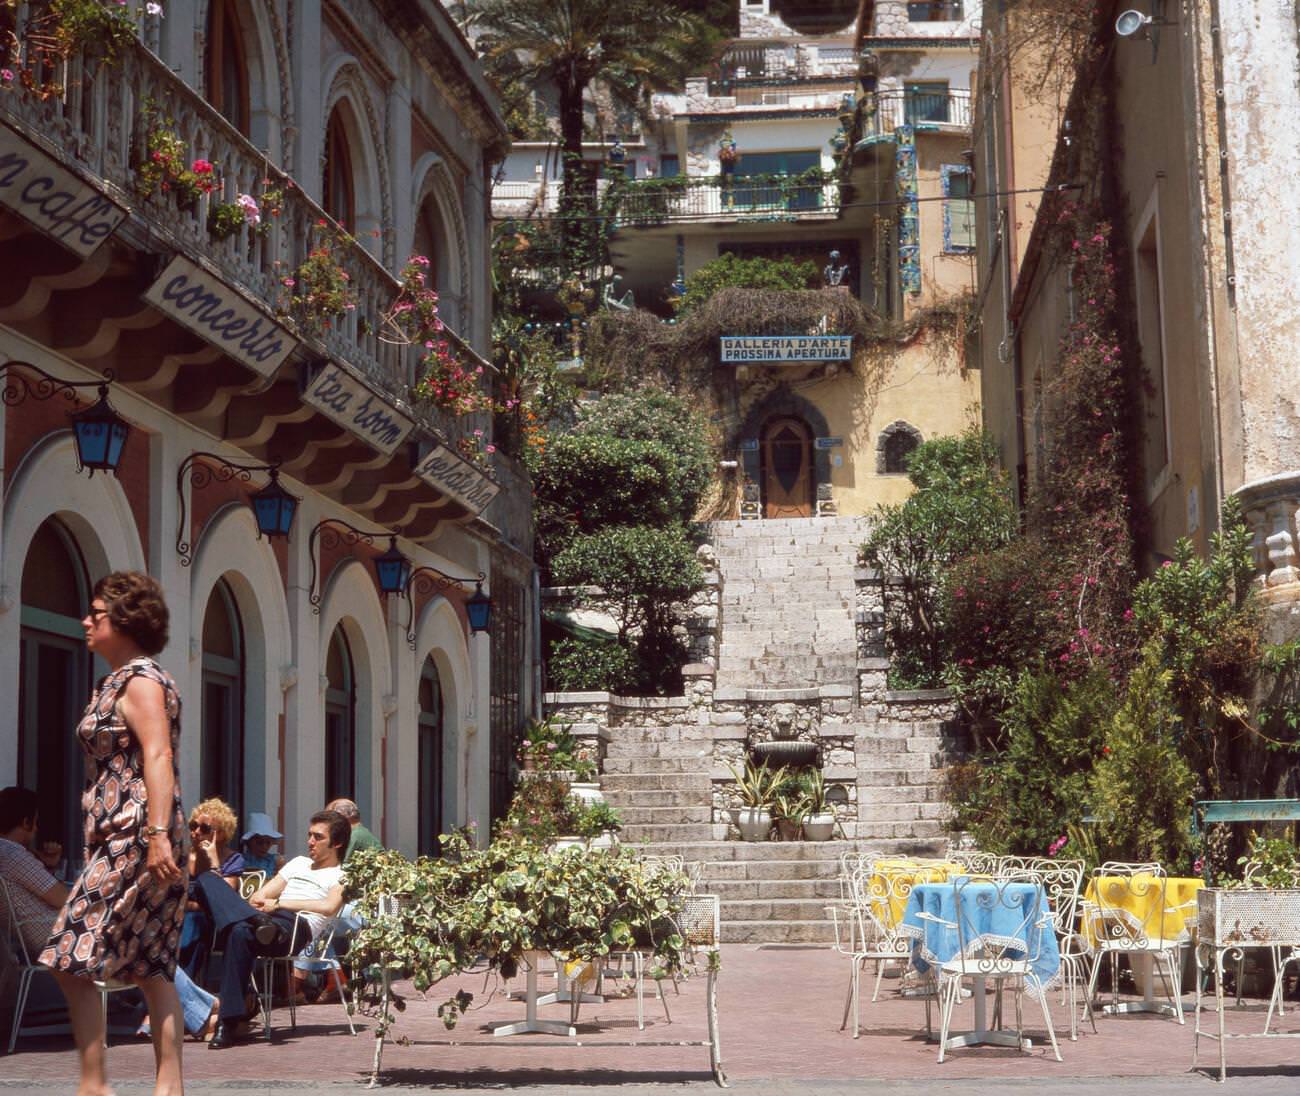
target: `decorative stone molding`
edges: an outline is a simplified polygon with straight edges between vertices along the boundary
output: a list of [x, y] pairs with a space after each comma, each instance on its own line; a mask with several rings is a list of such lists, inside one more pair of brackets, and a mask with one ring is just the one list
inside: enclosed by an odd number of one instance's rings
[[297, 685], [299, 676], [298, 669], [295, 665], [289, 664], [285, 664], [280, 667], [280, 688], [282, 693], [287, 693]]

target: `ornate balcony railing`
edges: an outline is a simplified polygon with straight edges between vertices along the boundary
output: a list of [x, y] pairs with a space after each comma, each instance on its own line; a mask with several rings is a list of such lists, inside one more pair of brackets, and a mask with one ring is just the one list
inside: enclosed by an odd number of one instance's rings
[[969, 90], [951, 90], [944, 92], [924, 92], [904, 90], [889, 90], [865, 97], [863, 104], [863, 136], [890, 134], [901, 125], [910, 124], [920, 127], [969, 129], [971, 122], [970, 95]]
[[789, 47], [781, 43], [772, 45], [760, 44], [743, 44], [728, 49], [708, 78], [708, 95], [715, 97], [737, 96], [744, 88], [786, 87], [803, 83], [852, 80], [856, 76], [857, 64], [851, 45], [821, 45], [814, 48], [799, 44]]
[[[286, 284], [319, 241], [328, 215], [229, 122], [150, 51], [137, 43], [110, 63], [69, 59], [64, 95], [42, 99], [16, 88], [0, 96], [0, 117], [11, 122], [73, 170], [98, 179], [148, 225], [151, 248], [174, 250], [205, 262], [224, 280], [277, 314], [292, 304]], [[347, 240], [341, 258], [357, 305], [302, 337], [358, 370], [377, 386], [409, 404], [409, 389], [417, 380], [418, 357], [411, 347], [383, 339], [379, 319], [391, 305], [400, 286], [396, 278], [357, 241]], [[187, 209], [178, 205], [174, 193], [141, 197], [135, 168], [143, 159], [150, 126], [164, 126], [184, 145], [188, 162], [202, 158], [212, 163], [218, 188]], [[220, 240], [208, 230], [208, 214], [213, 202], [233, 202], [242, 194], [252, 195], [262, 206], [262, 226], [256, 230], [244, 223], [232, 236]], [[483, 424], [420, 405], [416, 415], [452, 440]], [[462, 354], [491, 372], [479, 355], [452, 331], [448, 337]]]
[[666, 179], [629, 182], [617, 205], [616, 224], [620, 227], [646, 227], [684, 221], [713, 220], [757, 221], [795, 221], [807, 218], [819, 219], [832, 218], [838, 214], [840, 196], [838, 182], [820, 171], [795, 175], [681, 177]]

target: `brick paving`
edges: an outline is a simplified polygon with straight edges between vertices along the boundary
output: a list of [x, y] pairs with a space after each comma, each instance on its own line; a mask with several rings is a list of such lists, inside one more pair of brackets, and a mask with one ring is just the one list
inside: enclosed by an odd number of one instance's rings
[[[1243, 1040], [1229, 1045], [1230, 1083], [1226, 1090], [1212, 1085], [1207, 1073], [1217, 1062], [1216, 1044], [1202, 1042], [1201, 1075], [1191, 1073], [1192, 1026], [1149, 1015], [1098, 1018], [1099, 1032], [1070, 1043], [1064, 1008], [1052, 1002], [1064, 1062], [1056, 1063], [1043, 1045], [1044, 1030], [1027, 1003], [1026, 1016], [1034, 1046], [1030, 1054], [992, 1047], [954, 1051], [942, 1066], [924, 1037], [923, 1002], [899, 997], [887, 979], [880, 1003], [869, 1003], [869, 980], [864, 977], [863, 1032], [860, 1040], [838, 1030], [849, 964], [830, 950], [725, 945], [719, 992], [724, 1067], [738, 1090], [757, 1093], [835, 1093], [861, 1090], [863, 1079], [891, 1080], [899, 1092], [992, 1091], [1013, 1079], [1032, 1088], [1064, 1085], [1070, 1096], [1121, 1089], [1159, 1094], [1200, 1085], [1207, 1092], [1233, 1092], [1247, 1083], [1257, 1096], [1295, 1092], [1300, 1081], [1296, 1041]], [[673, 1022], [667, 1023], [657, 1000], [646, 1000], [647, 1030], [638, 1033], [631, 998], [583, 1005], [577, 1041], [537, 1035], [493, 1039], [490, 1024], [522, 1017], [522, 1004], [484, 990], [481, 975], [442, 984], [426, 1003], [415, 998], [397, 1021], [396, 1033], [412, 1040], [408, 1046], [391, 1043], [385, 1049], [383, 1085], [394, 1088], [578, 1088], [591, 1096], [606, 1088], [632, 1092], [643, 1086], [712, 1089], [707, 1048], [677, 1045], [706, 1037], [703, 978], [688, 980], [677, 995], [666, 986]], [[215, 1053], [192, 1041], [186, 1044], [185, 1072], [192, 1091], [354, 1091], [367, 1081], [374, 1042], [368, 1031], [350, 1038], [339, 1005], [301, 1008], [296, 1032], [288, 1028], [288, 1010], [276, 1010], [274, 1038]], [[17, 1054], [0, 1059], [0, 1091], [71, 1091], [76, 1062], [68, 1038], [22, 1039]], [[145, 1041], [114, 1039], [109, 1054], [111, 1076], [129, 1093], [152, 1076], [152, 1051]], [[479, 995], [475, 1009], [450, 1033], [437, 1018], [436, 1002], [461, 985]], [[1228, 1012], [1229, 1031], [1260, 1030], [1263, 1004]], [[1279, 1029], [1300, 1033], [1300, 1006], [1289, 1010]], [[567, 1005], [543, 1008], [545, 1017], [563, 1018]], [[970, 1005], [959, 1006], [958, 1024], [969, 1023]]]

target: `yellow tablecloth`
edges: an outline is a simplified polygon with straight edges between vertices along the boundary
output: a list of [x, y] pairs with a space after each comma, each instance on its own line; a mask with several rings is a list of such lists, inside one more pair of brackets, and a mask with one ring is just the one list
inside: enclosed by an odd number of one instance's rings
[[874, 870], [868, 881], [868, 896], [871, 900], [873, 913], [889, 926], [895, 926], [901, 922], [912, 887], [920, 883], [945, 882], [952, 876], [969, 873], [965, 865], [954, 862], [921, 862], [905, 858], [891, 858], [874, 861]]
[[1200, 878], [1169, 877], [1165, 880], [1147, 873], [1133, 876], [1103, 876], [1090, 879], [1083, 898], [1097, 907], [1084, 920], [1084, 930], [1090, 941], [1096, 942], [1101, 933], [1096, 918], [1122, 916], [1129, 929], [1144, 934], [1149, 942], [1157, 944], [1161, 941], [1172, 943], [1186, 937], [1187, 923], [1195, 921], [1197, 913], [1196, 894], [1205, 884]]

